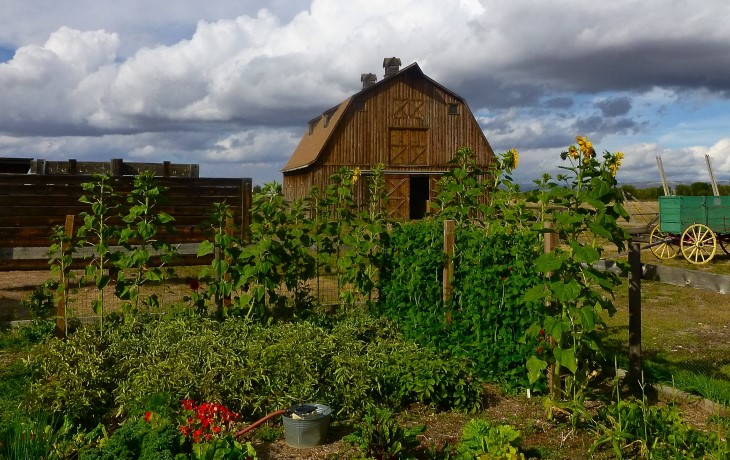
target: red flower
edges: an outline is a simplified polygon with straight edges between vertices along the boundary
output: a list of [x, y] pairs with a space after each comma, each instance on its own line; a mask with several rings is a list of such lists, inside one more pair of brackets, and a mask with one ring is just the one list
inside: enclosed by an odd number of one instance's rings
[[188, 284], [191, 290], [192, 290], [195, 292], [197, 292], [200, 287], [199, 281], [197, 279], [191, 278], [188, 280]]
[[504, 281], [508, 278], [504, 276], [503, 276], [501, 277], [502, 281]]
[[543, 348], [542, 347], [538, 347], [537, 349], [537, 353], [538, 355], [542, 354], [543, 350]]
[[146, 411], [145, 414], [144, 418], [145, 422], [149, 422], [152, 414], [150, 411]]
[[190, 430], [188, 427], [184, 426], [180, 426], [179, 428], [181, 432], [184, 436], [188, 436], [190, 432]]
[[215, 425], [211, 428], [214, 434], [215, 432], [216, 434], [220, 433], [221, 429], [221, 427], [217, 425]]
[[181, 401], [181, 405], [184, 409], [189, 410], [193, 410], [194, 403], [193, 401], [189, 399], [186, 399]]
[[545, 331], [544, 329], [540, 329], [539, 334], [540, 336], [544, 336], [545, 335]]

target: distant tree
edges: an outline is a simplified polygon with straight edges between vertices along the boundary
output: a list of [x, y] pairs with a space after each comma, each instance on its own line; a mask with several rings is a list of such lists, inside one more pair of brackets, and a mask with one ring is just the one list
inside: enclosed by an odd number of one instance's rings
[[690, 186], [684, 184], [680, 184], [675, 187], [675, 195], [680, 196], [692, 196], [692, 190]]
[[708, 196], [713, 195], [712, 189], [710, 184], [703, 182], [693, 182], [690, 186], [692, 196]]
[[252, 191], [253, 191], [254, 194], [257, 194], [261, 192], [262, 188], [262, 186], [257, 184], [257, 185], [254, 186]]

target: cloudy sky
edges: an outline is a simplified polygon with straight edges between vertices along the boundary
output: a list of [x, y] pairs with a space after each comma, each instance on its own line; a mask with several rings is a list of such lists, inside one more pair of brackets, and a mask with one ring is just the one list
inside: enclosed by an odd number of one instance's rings
[[373, 72], [382, 78], [382, 58], [397, 55], [405, 66], [416, 61], [425, 73], [466, 99], [496, 152], [515, 147], [522, 153], [517, 180], [524, 184], [559, 165], [559, 153], [579, 135], [588, 135], [598, 149], [625, 152], [620, 182], [648, 184], [659, 180], [655, 156], [661, 156], [670, 182], [708, 181], [704, 156], [709, 153], [718, 182], [730, 182], [730, 4], [727, 0], [614, 0], [603, 3], [585, 0], [528, 1], [508, 0], [200, 0], [0, 0], [0, 156], [105, 161], [113, 157], [134, 161], [200, 163], [202, 176], [253, 177], [255, 184], [282, 179], [279, 171], [305, 131], [307, 121], [360, 89], [360, 73]]

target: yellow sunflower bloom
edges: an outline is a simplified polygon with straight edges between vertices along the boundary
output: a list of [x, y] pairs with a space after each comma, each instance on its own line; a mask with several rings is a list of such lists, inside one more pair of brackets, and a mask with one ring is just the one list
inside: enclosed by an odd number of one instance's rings
[[568, 156], [569, 154], [570, 158], [575, 159], [579, 158], [580, 155], [577, 148], [573, 145], [570, 145], [568, 149]]

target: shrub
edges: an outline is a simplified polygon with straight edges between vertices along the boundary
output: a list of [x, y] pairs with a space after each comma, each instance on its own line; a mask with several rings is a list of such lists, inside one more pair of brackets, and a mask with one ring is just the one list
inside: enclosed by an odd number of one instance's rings
[[84, 329], [62, 341], [54, 339], [42, 348], [32, 362], [37, 370], [33, 395], [34, 403], [78, 417], [96, 416], [115, 405], [122, 413], [138, 407], [151, 393], [163, 392], [173, 397], [219, 402], [248, 417], [257, 418], [275, 410], [311, 401], [321, 401], [331, 405], [341, 416], [350, 417], [360, 414], [368, 402], [386, 402], [400, 407], [417, 401], [468, 410], [480, 407], [479, 383], [470, 364], [439, 352], [422, 348], [401, 338], [386, 320], [359, 318], [336, 324], [331, 330], [306, 322], [261, 326], [233, 319], [220, 322], [202, 318], [182, 318], [160, 321], [151, 319], [131, 324], [110, 323], [102, 338], [97, 332]]

